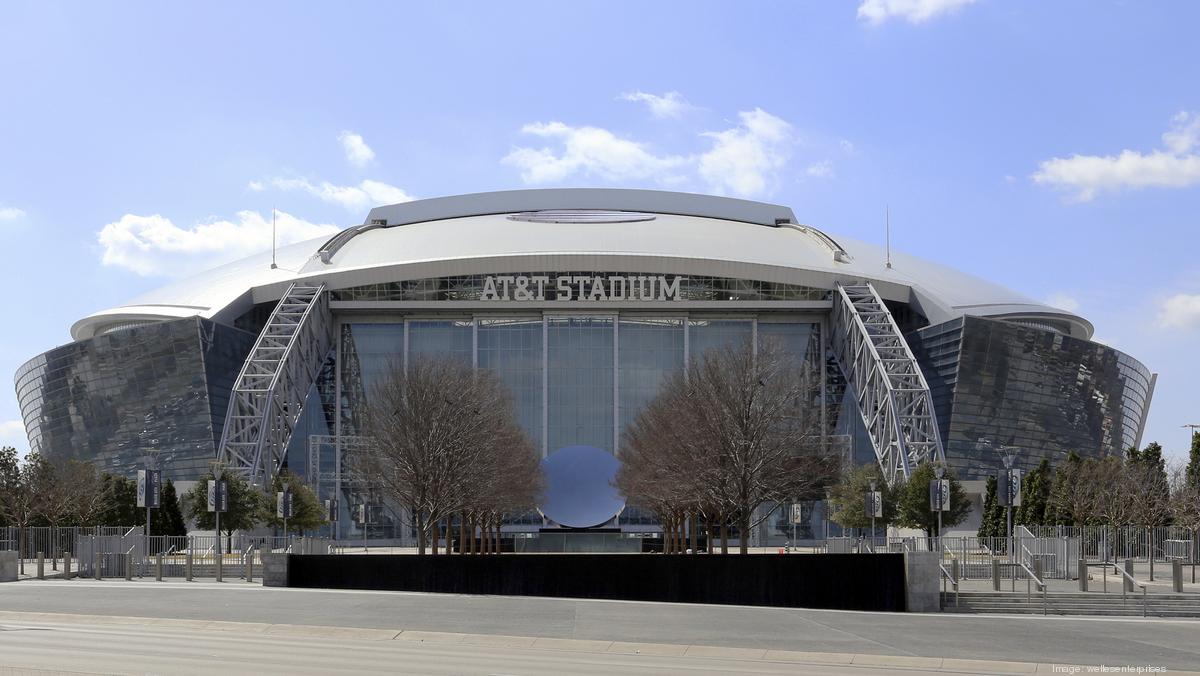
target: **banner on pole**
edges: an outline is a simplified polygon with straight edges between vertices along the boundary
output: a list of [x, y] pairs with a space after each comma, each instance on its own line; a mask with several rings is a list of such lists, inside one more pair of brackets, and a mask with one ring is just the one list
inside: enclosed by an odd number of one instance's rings
[[950, 483], [949, 479], [935, 479], [930, 481], [929, 486], [930, 511], [950, 511]]
[[207, 511], [220, 513], [228, 511], [228, 485], [226, 481], [221, 480], [208, 481]]
[[286, 519], [293, 517], [292, 510], [293, 504], [292, 493], [288, 491], [277, 492], [277, 505], [276, 514], [277, 518]]
[[791, 523], [796, 524], [801, 524], [805, 522], [803, 512], [803, 505], [799, 503], [796, 503], [791, 505]]
[[137, 507], [142, 508], [159, 508], [161, 504], [161, 470], [137, 470]]

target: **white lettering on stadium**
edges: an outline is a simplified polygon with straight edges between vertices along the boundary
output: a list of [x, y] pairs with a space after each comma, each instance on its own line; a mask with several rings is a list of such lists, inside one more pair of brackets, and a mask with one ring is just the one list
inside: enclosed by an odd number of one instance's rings
[[480, 300], [486, 301], [547, 301], [547, 290], [551, 291], [554, 301], [677, 301], [681, 299], [680, 290], [681, 277], [662, 275], [563, 275], [555, 277], [532, 275], [489, 275], [485, 278]]

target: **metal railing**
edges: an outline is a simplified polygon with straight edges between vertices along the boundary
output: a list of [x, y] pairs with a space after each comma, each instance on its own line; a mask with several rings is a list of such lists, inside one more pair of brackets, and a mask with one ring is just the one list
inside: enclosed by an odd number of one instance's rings
[[1122, 598], [1123, 602], [1127, 602], [1127, 595], [1130, 585], [1135, 585], [1141, 588], [1143, 597], [1143, 617], [1148, 617], [1148, 608], [1147, 585], [1137, 580], [1129, 573], [1123, 569], [1114, 562], [1111, 562], [1105, 565], [1112, 565], [1114, 569], [1124, 578], [1122, 585]]
[[1019, 565], [1027, 575], [1027, 605], [1031, 605], [1031, 585], [1036, 582], [1042, 594], [1043, 604], [1043, 615], [1048, 614], [1048, 608], [1047, 587], [1045, 581], [1033, 570], [1022, 561]]
[[959, 583], [955, 576], [945, 568], [944, 564], [939, 562], [939, 568], [942, 580], [942, 591], [944, 595], [946, 592], [946, 583], [948, 580], [955, 595], [955, 604], [956, 608], [959, 604]]

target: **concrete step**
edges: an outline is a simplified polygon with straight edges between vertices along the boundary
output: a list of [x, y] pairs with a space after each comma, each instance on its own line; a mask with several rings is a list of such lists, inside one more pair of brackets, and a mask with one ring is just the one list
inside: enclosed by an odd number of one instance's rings
[[1041, 594], [1035, 593], [1029, 596], [1020, 592], [964, 592], [959, 595], [956, 604], [955, 595], [951, 592], [942, 595], [942, 607], [945, 612], [970, 613], [1007, 613], [1109, 616], [1135, 616], [1145, 614], [1160, 617], [1200, 617], [1200, 595], [1188, 594], [1150, 594], [1143, 600], [1141, 594], [1129, 594], [1124, 598], [1118, 594], [1049, 593], [1043, 602]]

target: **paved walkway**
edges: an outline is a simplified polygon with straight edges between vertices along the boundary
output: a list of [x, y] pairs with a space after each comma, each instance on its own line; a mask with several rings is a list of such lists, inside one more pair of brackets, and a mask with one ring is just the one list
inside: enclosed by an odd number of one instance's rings
[[30, 581], [0, 585], [0, 611], [171, 619], [208, 623], [229, 622], [385, 630], [395, 634], [422, 632], [727, 648], [773, 651], [888, 657], [1153, 666], [1174, 670], [1193, 669], [1200, 664], [1200, 621], [1129, 618], [1090, 618], [867, 613], [842, 611], [515, 597], [494, 597], [363, 591], [276, 589], [243, 582], [211, 583], [143, 581]]
[[0, 612], [0, 674], [10, 668], [24, 673], [69, 670], [73, 672], [137, 673], [156, 672], [208, 674], [215, 673], [295, 674], [349, 672], [359, 673], [488, 674], [518, 672], [524, 674], [667, 674], [674, 673], [841, 674], [939, 673], [1016, 674], [1059, 673], [1065, 665], [923, 657], [777, 650], [750, 648], [501, 635], [188, 620], [150, 620], [127, 617]]

